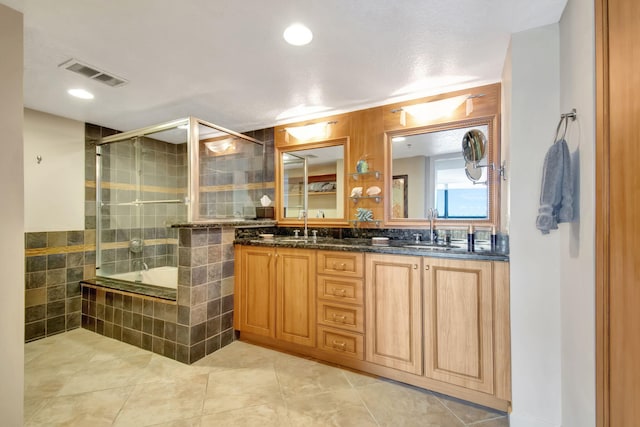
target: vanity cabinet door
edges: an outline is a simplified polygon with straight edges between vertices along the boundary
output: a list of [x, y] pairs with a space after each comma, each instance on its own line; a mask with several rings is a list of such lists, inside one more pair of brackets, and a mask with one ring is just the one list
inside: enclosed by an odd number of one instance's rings
[[493, 335], [494, 313], [492, 274], [492, 263], [488, 261], [459, 260], [436, 258], [423, 258], [424, 298], [425, 373], [427, 377], [491, 394], [494, 392], [494, 364]]
[[276, 338], [283, 341], [314, 347], [316, 340], [316, 260], [315, 251], [309, 250], [286, 248], [279, 248], [277, 252], [276, 297]]
[[365, 344], [366, 360], [381, 365], [420, 375], [422, 371], [422, 325], [420, 257], [377, 254], [366, 254], [366, 282], [365, 289], [366, 313]]
[[275, 261], [275, 250], [271, 248], [247, 246], [236, 247], [237, 267], [236, 278], [237, 282], [236, 287], [239, 303], [236, 312], [236, 327], [241, 331], [269, 337], [275, 337], [276, 292], [275, 285], [276, 276]]

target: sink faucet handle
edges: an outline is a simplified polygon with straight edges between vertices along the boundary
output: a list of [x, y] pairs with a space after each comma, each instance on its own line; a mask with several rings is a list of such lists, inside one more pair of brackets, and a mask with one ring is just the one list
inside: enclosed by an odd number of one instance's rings
[[312, 234], [314, 238], [317, 238], [317, 235], [318, 231], [316, 230], [312, 230]]
[[422, 237], [420, 233], [417, 233], [413, 234], [413, 235], [415, 239], [415, 242], [419, 242], [421, 241], [421, 237]]
[[299, 229], [295, 229], [293, 230], [294, 234], [294, 237], [298, 238], [299, 236], [300, 231]]

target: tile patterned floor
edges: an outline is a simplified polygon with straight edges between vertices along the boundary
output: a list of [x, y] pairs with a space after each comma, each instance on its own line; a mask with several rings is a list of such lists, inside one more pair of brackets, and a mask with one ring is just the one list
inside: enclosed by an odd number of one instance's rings
[[505, 414], [408, 386], [355, 373], [240, 342], [235, 342], [191, 366], [180, 363], [82, 329], [76, 330], [25, 344], [25, 426], [151, 426], [174, 427], [238, 426], [281, 427], [334, 426], [364, 427], [369, 426], [508, 427], [509, 423]]

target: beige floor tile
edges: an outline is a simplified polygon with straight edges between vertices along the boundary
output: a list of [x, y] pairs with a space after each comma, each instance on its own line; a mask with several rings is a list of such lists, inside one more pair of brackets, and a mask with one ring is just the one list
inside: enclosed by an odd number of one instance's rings
[[286, 408], [284, 405], [270, 404], [255, 406], [208, 415], [202, 416], [200, 427], [230, 427], [234, 426], [241, 427], [299, 427], [289, 423], [286, 414]]
[[210, 355], [196, 362], [193, 366], [207, 367], [212, 370], [222, 370], [253, 367], [258, 366], [272, 365], [280, 356], [279, 352], [239, 341], [235, 341]]
[[254, 368], [238, 369], [212, 373], [209, 376], [207, 391], [202, 414], [209, 414], [248, 407], [269, 404], [284, 404], [275, 371], [271, 366], [262, 368]]
[[25, 399], [42, 399], [56, 396], [76, 370], [64, 370], [52, 365], [52, 367], [35, 369], [26, 368], [24, 376], [24, 393]]
[[25, 425], [29, 427], [42, 426], [89, 426], [93, 427], [110, 426], [125, 402], [133, 387], [120, 388], [60, 397], [48, 400], [46, 405], [34, 414]]
[[129, 398], [118, 416], [114, 425], [119, 427], [124, 426], [140, 427], [184, 419], [194, 418], [201, 415], [204, 396], [206, 391], [207, 375], [201, 375], [185, 380], [175, 380], [171, 382], [162, 381], [150, 383], [145, 383], [136, 385]]
[[497, 418], [505, 415], [504, 413], [488, 408], [466, 402], [440, 394], [435, 394], [435, 397], [439, 399], [442, 403], [462, 421], [466, 424], [470, 424]]
[[424, 427], [459, 427], [465, 425], [460, 421], [436, 398], [430, 393], [417, 390], [413, 388], [394, 383], [381, 381], [377, 383], [355, 388], [358, 392], [380, 426], [401, 427], [419, 426]]
[[326, 393], [315, 395], [311, 398], [303, 397], [287, 399], [287, 415], [292, 425], [298, 427], [320, 426], [325, 427], [377, 427], [378, 425], [364, 404], [356, 390], [352, 389], [343, 389]]
[[278, 360], [275, 365], [277, 377], [280, 384], [283, 395], [286, 398], [302, 396], [309, 396], [330, 391], [334, 391], [347, 388], [351, 388], [351, 384], [348, 382], [341, 369], [329, 366], [312, 361], [300, 358], [292, 358], [285, 360]]
[[502, 416], [502, 417], [490, 420], [477, 423], [469, 424], [469, 426], [478, 427], [509, 427], [509, 420], [507, 416]]
[[34, 415], [48, 403], [48, 399], [40, 399], [36, 398], [32, 399], [24, 398], [24, 415], [23, 419], [25, 423], [31, 419]]
[[172, 421], [165, 423], [155, 424], [150, 427], [201, 427], [201, 417], [196, 417], [194, 418], [184, 419]]
[[509, 427], [508, 418], [501, 413], [415, 388], [337, 368], [306, 359], [241, 342], [235, 342], [191, 366], [174, 361], [79, 328], [73, 331], [25, 344], [25, 425], [116, 426], [196, 427], [207, 426], [285, 426], [417, 426], [460, 427], [466, 425], [480, 427]]
[[374, 376], [347, 370], [344, 370], [343, 373], [351, 385], [354, 387], [377, 383], [379, 381], [378, 377]]
[[147, 351], [135, 346], [113, 339], [104, 337], [105, 339], [95, 344], [92, 348], [97, 351], [96, 355], [91, 360], [91, 362], [99, 362], [145, 354], [149, 352]]
[[202, 367], [191, 365], [187, 365], [165, 357], [153, 354], [148, 364], [142, 372], [138, 375], [137, 382], [140, 383], [163, 381], [161, 382], [172, 382], [176, 380], [188, 380], [191, 378], [209, 374], [211, 370], [207, 367]]
[[151, 359], [153, 353], [145, 352], [145, 354], [119, 359], [115, 359], [109, 360], [104, 363], [94, 363], [80, 371], [75, 373], [72, 377], [68, 379], [58, 393], [58, 395], [65, 395], [81, 393], [92, 391], [102, 390], [136, 384], [139, 377]]

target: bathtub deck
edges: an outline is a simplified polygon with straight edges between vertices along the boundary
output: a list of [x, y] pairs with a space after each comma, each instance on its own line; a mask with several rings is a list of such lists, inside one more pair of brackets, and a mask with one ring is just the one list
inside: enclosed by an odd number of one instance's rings
[[176, 301], [177, 297], [177, 290], [175, 289], [139, 283], [130, 282], [104, 278], [83, 279], [81, 283], [112, 289], [125, 292], [130, 292], [135, 294], [148, 296], [172, 301]]

